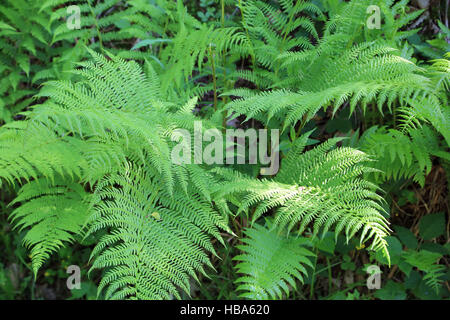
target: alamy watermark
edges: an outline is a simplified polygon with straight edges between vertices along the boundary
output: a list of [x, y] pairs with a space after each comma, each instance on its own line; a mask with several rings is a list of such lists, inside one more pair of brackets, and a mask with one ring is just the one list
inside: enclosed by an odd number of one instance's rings
[[367, 7], [366, 13], [371, 15], [367, 18], [366, 24], [368, 29], [381, 29], [381, 10], [379, 6], [375, 5], [371, 5]]
[[71, 274], [68, 278], [66, 282], [67, 288], [70, 290], [76, 289], [80, 289], [81, 287], [81, 274], [80, 267], [77, 265], [71, 265], [67, 267], [66, 273]]
[[67, 7], [66, 11], [69, 16], [68, 16], [66, 24], [68, 29], [71, 30], [77, 29], [81, 29], [81, 11], [79, 6], [75, 5], [70, 5], [72, 6]]
[[368, 279], [367, 277], [366, 285], [369, 290], [378, 289], [382, 288], [381, 287], [381, 276], [382, 272], [379, 266], [375, 265], [371, 265], [367, 267], [366, 271], [369, 275]]
[[[224, 164], [224, 157], [226, 164], [234, 164], [236, 159], [236, 164], [257, 164], [259, 158], [259, 164], [268, 166], [260, 170], [260, 175], [273, 175], [277, 173], [279, 169], [279, 129], [266, 130], [268, 129], [227, 129], [224, 137], [222, 132], [215, 128], [203, 130], [201, 121], [194, 121], [194, 138], [193, 144], [191, 134], [187, 129], [176, 129], [170, 139], [178, 143], [172, 150], [171, 156], [173, 163], [178, 164]], [[269, 150], [268, 137], [269, 130], [271, 141]], [[204, 149], [203, 142], [209, 142]], [[225, 146], [225, 158], [224, 155], [224, 144]], [[248, 144], [245, 142], [248, 138]]]

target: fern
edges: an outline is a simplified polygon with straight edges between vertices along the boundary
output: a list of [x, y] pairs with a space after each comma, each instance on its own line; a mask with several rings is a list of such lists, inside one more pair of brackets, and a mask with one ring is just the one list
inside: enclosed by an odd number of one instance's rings
[[[136, 63], [125, 61], [112, 55], [110, 60], [92, 51], [93, 61], [82, 62], [82, 68], [73, 71], [81, 78], [78, 82], [62, 81], [49, 81], [38, 95], [49, 98], [26, 113], [27, 120], [0, 127], [0, 144], [5, 152], [0, 155], [0, 176], [11, 184], [24, 183], [22, 190], [12, 204], [22, 204], [12, 213], [13, 220], [18, 227], [29, 229], [24, 243], [32, 248], [33, 267], [35, 274], [49, 256], [66, 242], [73, 241], [73, 234], [81, 234], [83, 224], [89, 229], [88, 235], [100, 229], [110, 230], [93, 251], [93, 268], [108, 268], [99, 288], [99, 294], [106, 287], [105, 298], [156, 298], [180, 297], [177, 291], [180, 287], [189, 293], [189, 280], [197, 272], [204, 273], [203, 265], [210, 265], [205, 250], [214, 253], [209, 236], [222, 240], [217, 227], [229, 231], [225, 220], [211, 206], [207, 200], [210, 196], [206, 186], [211, 178], [200, 168], [173, 165], [170, 156], [172, 131], [179, 128], [193, 129], [194, 114], [190, 113], [193, 104], [176, 109], [172, 103], [161, 101], [157, 89], [159, 84], [155, 77], [148, 78]], [[88, 197], [81, 185], [94, 192], [93, 200], [87, 203]], [[162, 219], [150, 220], [155, 212]], [[152, 75], [152, 68], [147, 64], [148, 75]]]
[[19, 192], [17, 197], [10, 205], [21, 202], [26, 202], [11, 213], [11, 220], [15, 223], [15, 227], [21, 230], [30, 228], [23, 240], [24, 246], [31, 248], [32, 267], [35, 277], [39, 269], [49, 257], [51, 253], [57, 251], [60, 247], [64, 246], [63, 242], [74, 242], [74, 235], [80, 234], [83, 225], [89, 213], [88, 206], [90, 196], [78, 183], [69, 183], [63, 179], [57, 179], [53, 182], [44, 179], [40, 180], [35, 180], [23, 186]]
[[183, 208], [175, 204], [165, 190], [161, 190], [161, 181], [150, 171], [130, 165], [121, 174], [113, 174], [100, 181], [95, 193], [93, 203], [95, 213], [90, 217], [91, 225], [88, 235], [100, 229], [110, 229], [107, 235], [102, 237], [92, 253], [95, 258], [92, 268], [107, 268], [99, 287], [99, 293], [106, 287], [105, 298], [110, 299], [169, 299], [173, 296], [180, 298], [177, 288], [181, 288], [190, 295], [190, 277], [197, 279], [196, 273], [200, 272], [207, 277], [202, 265], [212, 266], [205, 251], [215, 253], [208, 236], [214, 235], [221, 240], [216, 228], [221, 220], [204, 201], [189, 192], [189, 201], [180, 189], [174, 200], [189, 202], [189, 205]]
[[365, 131], [357, 145], [363, 151], [378, 158], [374, 166], [381, 171], [375, 174], [378, 183], [390, 178], [394, 179], [409, 178], [423, 186], [425, 182], [425, 177], [430, 171], [432, 167], [432, 157], [436, 156], [449, 161], [449, 153], [444, 151], [436, 134], [432, 129], [427, 126], [409, 130], [406, 134], [394, 129], [379, 128], [375, 126]]
[[431, 252], [426, 250], [414, 251], [409, 250], [404, 252], [403, 256], [406, 262], [424, 272], [426, 273], [423, 279], [427, 284], [437, 292], [438, 292], [441, 285], [443, 281], [442, 278], [446, 269], [445, 266], [435, 263], [443, 256], [440, 254], [435, 252]]
[[383, 215], [384, 210], [378, 203], [383, 199], [376, 194], [377, 186], [361, 178], [361, 174], [376, 171], [364, 164], [371, 160], [369, 156], [359, 151], [349, 148], [340, 148], [332, 150], [334, 145], [341, 140], [337, 138], [331, 139], [308, 152], [302, 153], [309, 135], [309, 133], [296, 140], [282, 162], [280, 172], [272, 179], [255, 180], [236, 173], [231, 173], [222, 169], [214, 169], [224, 178], [224, 182], [218, 186], [215, 197], [237, 196], [239, 200], [239, 212], [244, 212], [253, 207], [251, 219], [253, 223], [264, 214], [274, 211], [274, 225], [280, 230], [290, 232], [295, 226], [301, 235], [311, 223], [314, 237], [321, 231], [325, 232], [335, 225], [336, 236], [341, 232], [345, 232], [347, 241], [361, 231], [360, 242], [363, 243], [370, 239], [374, 240], [368, 249], [380, 250], [388, 257], [387, 244], [385, 238], [390, 232], [387, 221]]
[[[353, 1], [343, 6], [327, 24], [324, 34], [315, 47], [310, 46], [297, 49], [282, 48], [276, 56], [271, 56], [270, 61], [279, 61], [280, 65], [274, 72], [279, 79], [266, 75], [269, 79], [273, 79], [272, 85], [266, 86], [267, 91], [231, 102], [225, 107], [236, 117], [242, 115], [260, 120], [267, 123], [274, 117], [284, 122], [283, 129], [294, 127], [298, 123], [308, 121], [314, 117], [319, 110], [333, 106], [333, 115], [341, 107], [349, 105], [352, 114], [358, 106], [365, 112], [369, 106], [376, 107], [383, 114], [387, 105], [389, 113], [394, 113], [398, 105], [403, 110], [414, 110], [414, 119], [430, 122], [445, 138], [448, 144], [448, 114], [446, 90], [438, 79], [445, 79], [445, 61], [436, 62], [431, 69], [419, 67], [411, 61], [398, 50], [397, 43], [404, 35], [399, 34], [390, 40], [379, 38], [375, 40], [365, 37], [362, 31], [366, 18], [365, 10], [373, 2], [367, 1]], [[388, 26], [395, 34], [405, 23], [414, 18], [414, 14]], [[393, 6], [389, 21], [393, 21], [393, 17], [405, 3]], [[390, 6], [379, 0], [386, 13]]]
[[[152, 11], [156, 7], [138, 0], [130, 1], [125, 5], [119, 0], [96, 1], [88, 0], [50, 0], [39, 2], [28, 0], [6, 0], [0, 6], [0, 34], [4, 40], [0, 42], [0, 73], [2, 77], [0, 89], [0, 121], [9, 122], [21, 111], [27, 107], [33, 102], [31, 96], [38, 92], [38, 86], [47, 80], [60, 79], [70, 80], [71, 75], [68, 71], [72, 69], [75, 63], [86, 57], [86, 52], [82, 45], [87, 45], [93, 49], [102, 49], [107, 45], [112, 53], [124, 58], [132, 58], [140, 60], [153, 59], [160, 63], [155, 55], [144, 55], [140, 52], [130, 50], [137, 37], [147, 38], [149, 25], [141, 21], [150, 21], [149, 16], [159, 22], [165, 18], [161, 12], [165, 10], [169, 13], [176, 9], [166, 1], [167, 7]], [[70, 29], [67, 24], [68, 15], [67, 8], [75, 4], [80, 10], [80, 29]], [[152, 22], [152, 27], [157, 23]]]
[[234, 282], [239, 285], [236, 290], [244, 292], [239, 295], [242, 297], [257, 300], [273, 298], [282, 298], [283, 294], [288, 295], [291, 287], [296, 288], [296, 278], [303, 283], [303, 276], [307, 275], [307, 271], [303, 265], [307, 265], [313, 267], [309, 257], [315, 255], [305, 247], [310, 241], [304, 238], [278, 236], [276, 231], [268, 229], [258, 224], [254, 224], [252, 228], [244, 230], [245, 236], [242, 240], [244, 244], [237, 247], [244, 253], [233, 258], [240, 262], [236, 266], [236, 270], [243, 275]]
[[[36, 2], [24, 0], [12, 1], [7, 0], [0, 4], [0, 36], [2, 40], [0, 44], [0, 74], [2, 79], [0, 86], [0, 122], [10, 122], [14, 116], [31, 103], [31, 95], [37, 92], [30, 84], [32, 80], [37, 81], [41, 78], [54, 76], [60, 65], [55, 62], [54, 69], [46, 69], [52, 58], [58, 54], [58, 50], [49, 48], [49, 44], [51, 37], [51, 25], [50, 14], [48, 10], [37, 15], [33, 13], [39, 10]], [[38, 61], [32, 63], [31, 56]]]
[[[30, 250], [31, 266], [36, 280], [49, 257], [63, 247], [89, 236], [97, 241], [90, 257], [91, 271], [101, 270], [98, 299], [180, 299], [191, 295], [192, 280], [202, 282], [215, 267], [217, 244], [228, 247], [233, 242], [223, 232], [236, 236], [228, 225], [229, 217], [242, 218], [244, 227], [234, 270], [240, 275], [234, 280], [239, 297], [254, 299], [287, 299], [310, 274], [312, 251], [316, 239], [331, 230], [348, 241], [356, 238], [370, 250], [381, 251], [390, 263], [386, 238], [390, 232], [385, 203], [377, 185], [392, 180], [409, 179], [423, 186], [436, 157], [448, 163], [449, 124], [448, 93], [450, 85], [449, 55], [427, 62], [417, 61], [406, 39], [419, 31], [409, 26], [423, 11], [409, 11], [408, 1], [377, 0], [325, 1], [247, 1], [219, 1], [222, 10], [215, 21], [195, 18], [191, 12], [198, 4], [164, 0], [96, 0], [4, 0], [0, 5], [0, 185], [18, 193], [11, 203], [9, 219], [16, 229], [24, 233], [23, 244]], [[256, 167], [210, 167], [194, 164], [175, 164], [170, 155], [179, 138], [178, 129], [185, 129], [194, 136], [194, 122], [202, 117], [202, 128], [226, 129], [233, 117], [245, 120], [237, 127], [281, 128], [281, 170], [271, 177], [258, 177]], [[322, 116], [321, 109], [333, 117], [344, 109], [359, 122], [349, 139], [328, 136], [313, 148], [310, 129]], [[436, 262], [443, 256], [423, 250], [403, 253], [404, 262], [424, 272], [424, 281], [437, 292], [442, 285], [444, 267]], [[382, 10], [382, 29], [366, 29], [367, 6], [376, 4]], [[67, 6], [78, 5], [81, 13], [81, 30], [67, 28]], [[380, 122], [368, 123], [375, 114]]]

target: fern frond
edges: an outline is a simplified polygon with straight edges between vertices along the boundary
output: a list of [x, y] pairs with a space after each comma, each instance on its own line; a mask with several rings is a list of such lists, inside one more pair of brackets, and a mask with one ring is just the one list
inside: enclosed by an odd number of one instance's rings
[[386, 237], [390, 231], [387, 220], [383, 215], [384, 210], [379, 204], [382, 199], [376, 192], [379, 188], [361, 177], [365, 174], [376, 171], [366, 165], [372, 159], [363, 152], [349, 148], [332, 149], [339, 139], [332, 139], [307, 152], [302, 153], [307, 137], [298, 138], [281, 163], [281, 168], [276, 178], [256, 180], [221, 170], [213, 170], [223, 177], [223, 183], [218, 185], [215, 197], [220, 198], [232, 195], [239, 197], [239, 211], [246, 211], [250, 208], [254, 208], [254, 212], [251, 218], [253, 222], [267, 212], [275, 211], [274, 223], [281, 231], [291, 231], [296, 225], [300, 234], [311, 224], [314, 236], [321, 231], [325, 232], [335, 225], [336, 237], [340, 232], [344, 232], [348, 240], [360, 232], [360, 243], [373, 239], [369, 249], [380, 250], [388, 256]]
[[421, 126], [417, 128], [410, 129], [403, 133], [398, 130], [374, 127], [367, 129], [361, 137], [358, 147], [365, 152], [374, 156], [377, 160], [373, 165], [381, 171], [374, 174], [377, 181], [381, 182], [391, 178], [396, 179], [411, 178], [422, 186], [425, 182], [425, 177], [430, 171], [432, 167], [432, 156], [437, 156], [449, 160], [450, 154], [441, 150], [439, 139], [435, 132], [427, 126]]
[[[111, 229], [110, 233], [102, 237], [92, 253], [95, 258], [91, 269], [106, 268], [106, 272], [99, 286], [99, 293], [104, 291], [106, 299], [169, 299], [174, 296], [180, 299], [179, 288], [190, 294], [190, 277], [197, 279], [196, 273], [200, 272], [206, 276], [203, 265], [212, 266], [206, 252], [215, 253], [209, 239], [212, 234], [220, 238], [212, 209], [195, 212], [196, 208], [203, 208], [206, 204], [195, 198], [191, 193], [189, 197], [179, 190], [175, 194], [176, 198], [170, 202], [175, 206], [170, 205], [168, 195], [161, 195], [161, 183], [153, 173], [129, 164], [123, 173], [110, 175], [100, 182], [94, 195], [93, 205], [95, 213], [90, 217], [91, 225], [89, 234], [101, 229]], [[182, 199], [191, 205], [182, 207]]]
[[28, 229], [23, 241], [24, 246], [31, 249], [32, 268], [35, 278], [38, 271], [51, 254], [74, 240], [74, 235], [80, 234], [83, 226], [89, 214], [89, 203], [90, 195], [84, 190], [82, 186], [76, 183], [69, 183], [60, 178], [52, 182], [44, 179], [32, 181], [23, 186], [15, 199], [10, 205], [21, 203], [21, 206], [14, 210], [11, 215], [11, 219], [17, 229], [21, 230]]
[[424, 272], [425, 272], [424, 280], [427, 284], [437, 292], [438, 292], [443, 282], [442, 277], [444, 276], [446, 268], [442, 265], [437, 263], [442, 256], [441, 254], [424, 250], [416, 251], [408, 250], [403, 252], [403, 256], [406, 262]]
[[303, 276], [307, 275], [307, 271], [303, 265], [313, 267], [310, 257], [315, 255], [305, 247], [309, 242], [307, 238], [291, 237], [287, 237], [277, 234], [276, 230], [271, 230], [258, 224], [254, 224], [252, 228], [247, 228], [244, 232], [245, 237], [241, 239], [244, 244], [237, 247], [242, 251], [242, 254], [234, 257], [233, 260], [240, 261], [236, 266], [236, 270], [243, 275], [234, 282], [238, 284], [237, 291], [243, 291], [239, 296], [255, 300], [283, 298], [283, 295], [288, 296], [291, 288], [296, 289], [296, 280], [303, 282]]

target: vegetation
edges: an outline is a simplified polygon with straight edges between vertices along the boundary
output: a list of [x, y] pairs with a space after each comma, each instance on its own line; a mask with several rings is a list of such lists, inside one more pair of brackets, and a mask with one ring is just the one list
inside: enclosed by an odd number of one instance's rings
[[[449, 143], [450, 139], [450, 31], [448, 27], [448, 1], [419, 2], [383, 0], [245, 0], [212, 0], [192, 1], [170, 0], [45, 0], [0, 0], [0, 251], [0, 299], [448, 299], [450, 295]], [[254, 162], [250, 152], [243, 155], [231, 144], [240, 144], [251, 151], [252, 138], [217, 143], [231, 128], [269, 134], [270, 144], [261, 135], [253, 142], [280, 159], [280, 170], [270, 171], [264, 161]], [[214, 149], [213, 161], [198, 161], [197, 134]], [[80, 267], [80, 288], [68, 289], [68, 266]], [[172, 157], [183, 141], [192, 141], [194, 148], [183, 148], [183, 159], [195, 159], [178, 163]], [[374, 265], [381, 274], [376, 290], [368, 285]]]

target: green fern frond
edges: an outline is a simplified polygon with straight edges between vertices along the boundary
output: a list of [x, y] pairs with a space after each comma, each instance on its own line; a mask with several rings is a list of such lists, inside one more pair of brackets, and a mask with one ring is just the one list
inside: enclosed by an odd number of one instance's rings
[[395, 180], [406, 178], [411, 178], [416, 182], [423, 186], [425, 182], [425, 176], [431, 171], [432, 165], [432, 156], [437, 156], [449, 160], [450, 154], [442, 150], [438, 137], [434, 131], [428, 126], [421, 126], [417, 128], [410, 129], [403, 133], [399, 130], [374, 127], [370, 128], [364, 132], [357, 146], [363, 151], [376, 157], [376, 161], [373, 165], [381, 171], [374, 173], [376, 181], [381, 182], [391, 178]]
[[10, 203], [10, 206], [20, 203], [20, 207], [14, 210], [11, 215], [11, 220], [19, 230], [28, 230], [23, 240], [24, 246], [31, 249], [32, 268], [36, 279], [38, 271], [51, 254], [74, 240], [74, 235], [80, 234], [83, 226], [89, 214], [89, 205], [90, 195], [84, 190], [82, 186], [76, 183], [69, 183], [63, 179], [59, 178], [52, 182], [42, 179], [33, 181], [23, 186], [14, 201]]
[[244, 274], [234, 282], [238, 285], [237, 290], [242, 292], [239, 296], [256, 300], [283, 298], [283, 295], [288, 296], [291, 289], [296, 289], [296, 280], [303, 282], [303, 276], [308, 275], [305, 265], [313, 267], [310, 257], [315, 255], [305, 247], [309, 242], [307, 238], [291, 237], [287, 237], [277, 234], [276, 230], [271, 230], [258, 224], [254, 224], [252, 228], [248, 228], [244, 231], [245, 237], [241, 239], [244, 244], [237, 247], [244, 253], [233, 258], [239, 262], [236, 266], [237, 273]]
[[[203, 265], [212, 267], [206, 252], [216, 253], [210, 242], [210, 235], [220, 238], [212, 209], [195, 212], [196, 208], [202, 209], [206, 205], [192, 194], [188, 197], [178, 190], [175, 194], [176, 198], [171, 200], [161, 187], [161, 182], [153, 173], [130, 164], [123, 173], [110, 175], [100, 182], [94, 195], [93, 205], [95, 213], [90, 217], [91, 225], [89, 234], [101, 229], [112, 229], [109, 233], [102, 237], [92, 253], [95, 258], [91, 269], [106, 268], [106, 272], [99, 285], [99, 293], [104, 291], [106, 299], [169, 299], [173, 296], [179, 298], [179, 288], [190, 294], [190, 277], [197, 279], [197, 272], [206, 276]], [[180, 199], [183, 199], [188, 206], [184, 207]]]
[[274, 211], [275, 216], [274, 223], [280, 230], [290, 232], [295, 226], [301, 235], [310, 224], [315, 236], [321, 231], [325, 232], [335, 225], [336, 237], [340, 232], [344, 232], [348, 240], [360, 232], [360, 242], [363, 243], [372, 238], [371, 250], [380, 250], [388, 257], [386, 237], [390, 231], [387, 220], [383, 215], [384, 210], [379, 204], [383, 198], [377, 194], [378, 187], [362, 178], [363, 174], [378, 171], [366, 165], [372, 159], [363, 152], [349, 148], [332, 148], [341, 139], [331, 139], [310, 151], [302, 153], [308, 135], [297, 139], [281, 163], [281, 169], [275, 178], [256, 180], [217, 169], [213, 170], [223, 177], [223, 182], [217, 186], [215, 197], [220, 198], [232, 195], [239, 196], [239, 212], [246, 212], [250, 208], [255, 208], [251, 218], [253, 223], [264, 214]]
[[438, 253], [425, 250], [416, 251], [408, 250], [403, 253], [403, 258], [404, 256], [406, 262], [424, 272], [425, 272], [425, 276], [423, 278], [427, 284], [437, 292], [438, 292], [443, 282], [442, 278], [444, 275], [446, 270], [445, 265], [437, 264], [438, 260], [443, 256]]

